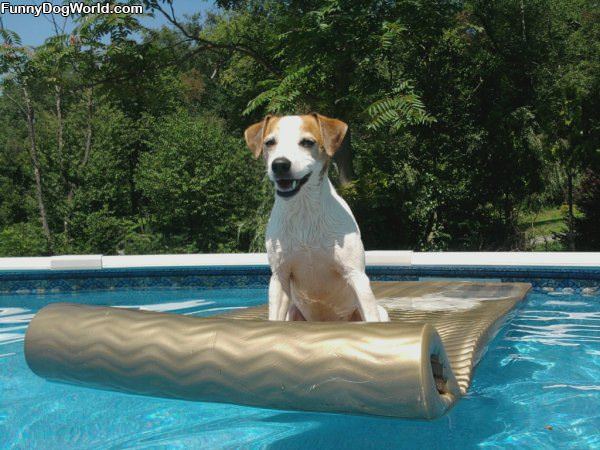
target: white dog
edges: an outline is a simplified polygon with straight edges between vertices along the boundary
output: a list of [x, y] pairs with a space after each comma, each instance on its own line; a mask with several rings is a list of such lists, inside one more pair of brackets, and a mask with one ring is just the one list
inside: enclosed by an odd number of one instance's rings
[[386, 311], [378, 306], [365, 271], [364, 250], [358, 226], [347, 204], [336, 192], [327, 175], [330, 160], [343, 141], [347, 128], [344, 122], [315, 114], [311, 115], [275, 117], [269, 115], [261, 122], [250, 126], [245, 132], [246, 142], [256, 158], [263, 154], [267, 166], [268, 176], [275, 186], [276, 195], [266, 234], [266, 245], [272, 273], [269, 288], [269, 320], [346, 321], [352, 320], [389, 321]]

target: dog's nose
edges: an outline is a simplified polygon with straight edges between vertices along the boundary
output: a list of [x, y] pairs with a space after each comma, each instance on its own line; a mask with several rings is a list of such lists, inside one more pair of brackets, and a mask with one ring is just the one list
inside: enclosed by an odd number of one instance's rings
[[286, 158], [280, 157], [275, 159], [274, 159], [271, 165], [272, 166], [272, 170], [275, 175], [283, 175], [289, 171], [291, 167], [291, 161]]

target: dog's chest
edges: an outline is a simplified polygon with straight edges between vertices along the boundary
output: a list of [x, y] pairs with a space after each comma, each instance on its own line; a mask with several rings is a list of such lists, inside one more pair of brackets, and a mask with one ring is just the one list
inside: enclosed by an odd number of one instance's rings
[[350, 212], [344, 208], [338, 199], [311, 208], [305, 207], [297, 211], [274, 207], [266, 231], [266, 243], [271, 265], [275, 263], [281, 263], [300, 253], [302, 258], [312, 260], [332, 259], [337, 248], [344, 248], [344, 242], [349, 236], [358, 235], [358, 229]]
[[316, 307], [315, 303], [341, 306], [338, 297], [343, 296], [347, 287], [347, 283], [343, 276], [343, 269], [337, 262], [332, 250], [309, 248], [301, 248], [286, 257], [291, 282], [295, 301], [306, 308], [312, 309]]
[[288, 268], [293, 279], [310, 281], [316, 283], [322, 280], [330, 280], [339, 274], [339, 269], [336, 263], [333, 253], [334, 249], [329, 250], [322, 248], [305, 248], [299, 248], [285, 256], [285, 261], [289, 264]]
[[285, 210], [274, 206], [266, 231], [266, 247], [272, 271], [288, 273], [297, 279], [329, 280], [344, 272], [344, 268], [355, 263], [355, 259], [363, 250], [357, 225], [349, 209], [339, 197], [333, 195], [329, 201], [323, 201], [321, 205], [296, 211]]
[[287, 273], [294, 274], [298, 277], [302, 274], [311, 274], [311, 276], [317, 276], [313, 273], [325, 273], [325, 276], [330, 276], [332, 271], [336, 271], [336, 254], [339, 253], [339, 249], [335, 244], [334, 240], [326, 243], [318, 240], [304, 241], [297, 238], [271, 236], [267, 238], [266, 246], [270, 264], [272, 269], [276, 271], [283, 271]]
[[319, 205], [297, 211], [275, 207], [271, 215], [266, 235], [266, 244], [269, 261], [272, 271], [290, 279], [293, 300], [308, 320], [346, 320], [356, 308], [355, 301], [347, 282], [347, 275], [353, 270], [361, 268], [363, 251], [358, 227], [347, 205], [333, 193]]

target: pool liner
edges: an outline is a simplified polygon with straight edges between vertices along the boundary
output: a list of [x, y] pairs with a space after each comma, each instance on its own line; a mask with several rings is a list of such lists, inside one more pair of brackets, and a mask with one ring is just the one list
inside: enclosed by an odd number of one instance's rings
[[266, 320], [266, 307], [247, 308], [220, 317], [204, 318], [119, 308], [60, 303], [49, 305], [36, 314], [28, 328], [25, 341], [25, 358], [33, 372], [49, 380], [132, 393], [189, 400], [232, 403], [271, 408], [430, 419], [443, 415], [468, 389], [474, 367], [488, 343], [514, 306], [524, 297], [530, 285], [522, 283], [373, 282], [374, 291], [392, 319], [391, 323], [303, 322], [274, 322]]

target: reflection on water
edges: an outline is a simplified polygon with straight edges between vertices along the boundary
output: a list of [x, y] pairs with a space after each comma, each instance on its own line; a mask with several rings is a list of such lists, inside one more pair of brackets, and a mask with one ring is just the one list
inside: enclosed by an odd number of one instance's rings
[[181, 312], [192, 309], [195, 312], [201, 312], [203, 306], [215, 304], [215, 302], [202, 299], [191, 299], [175, 302], [168, 302], [156, 304], [126, 305], [114, 305], [121, 308], [136, 309], [159, 312]]
[[573, 390], [592, 391], [600, 391], [600, 385], [591, 385], [581, 386], [577, 385], [561, 384], [558, 384], [554, 385], [544, 386], [544, 389], [566, 388], [575, 389]]
[[[31, 311], [25, 308], [10, 307], [4, 308], [0, 307], [0, 353], [1, 353], [1, 346], [17, 342], [22, 340], [28, 323], [34, 315]], [[0, 354], [0, 357], [15, 355], [14, 353], [10, 354]]]
[[546, 345], [569, 346], [579, 346], [584, 343], [600, 343], [600, 310], [594, 307], [599, 299], [591, 297], [584, 301], [561, 301], [549, 300], [545, 301], [540, 309], [530, 308], [525, 309], [513, 319], [506, 339], [523, 342], [536, 342]]

